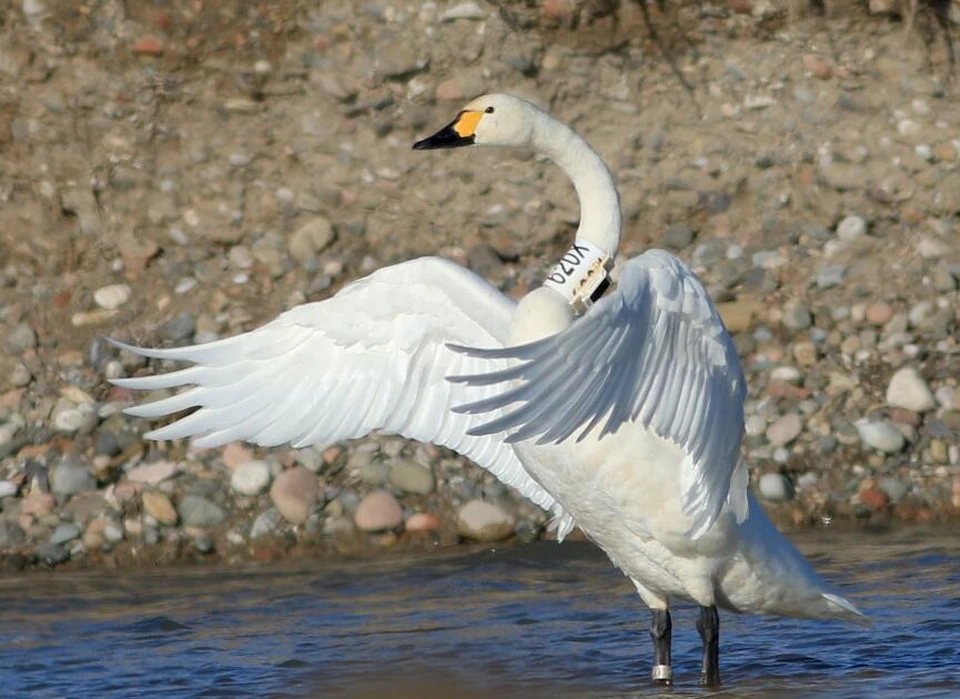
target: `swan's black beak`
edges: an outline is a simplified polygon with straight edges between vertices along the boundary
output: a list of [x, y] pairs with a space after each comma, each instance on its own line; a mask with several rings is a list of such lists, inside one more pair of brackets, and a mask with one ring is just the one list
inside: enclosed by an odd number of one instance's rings
[[452, 122], [431, 136], [417, 142], [411, 147], [415, 150], [427, 150], [457, 148], [471, 145], [475, 143], [475, 136], [474, 132], [481, 113], [463, 111]]

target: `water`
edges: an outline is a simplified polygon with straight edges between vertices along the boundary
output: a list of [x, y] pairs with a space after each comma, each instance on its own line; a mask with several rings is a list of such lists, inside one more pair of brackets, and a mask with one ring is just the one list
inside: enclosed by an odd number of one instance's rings
[[[318, 562], [305, 566], [200, 567], [139, 573], [108, 571], [16, 575], [0, 578], [0, 685], [3, 696], [242, 697], [589, 697], [703, 696], [711, 693], [696, 686], [700, 649], [693, 608], [681, 607], [674, 612], [674, 690], [660, 693], [646, 682], [652, 650], [646, 630], [649, 616], [629, 584], [589, 543], [540, 543], [528, 546], [359, 562]], [[960, 696], [960, 539], [956, 531], [911, 529], [880, 533], [827, 531], [795, 537], [804, 552], [875, 622], [869, 630], [842, 624], [736, 616], [721, 612], [721, 665], [725, 684], [718, 696], [776, 697], [791, 692], [805, 696]]]

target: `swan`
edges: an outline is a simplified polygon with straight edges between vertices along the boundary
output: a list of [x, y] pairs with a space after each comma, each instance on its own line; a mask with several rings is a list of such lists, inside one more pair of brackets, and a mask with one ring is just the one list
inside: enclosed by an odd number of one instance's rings
[[190, 390], [125, 410], [134, 417], [157, 418], [195, 407], [194, 413], [144, 435], [153, 441], [192, 437], [198, 447], [215, 447], [239, 439], [267, 447], [288, 443], [299, 447], [361, 437], [376, 428], [455, 449], [549, 512], [559, 541], [577, 524], [631, 581], [652, 614], [653, 682], [672, 684], [670, 603], [689, 600], [701, 608], [697, 627], [703, 643], [701, 683], [719, 685], [719, 608], [737, 612], [865, 622], [864, 614], [825, 583], [775, 527], [747, 489], [748, 469], [740, 455], [745, 381], [734, 345], [702, 283], [680, 259], [662, 250], [650, 250], [623, 263], [615, 289], [608, 278], [620, 245], [621, 213], [615, 181], [601, 158], [579, 135], [526, 100], [491, 93], [468, 103], [447, 126], [412, 147], [422, 151], [479, 145], [528, 146], [558, 165], [572, 180], [582, 209], [574, 243], [541, 285], [515, 302], [474, 273], [448, 260], [428, 256], [383, 268], [346, 286], [330, 299], [297, 306], [256, 330], [205, 344], [161, 350], [113, 343], [143, 357], [192, 362], [192, 366], [164, 374], [113, 380], [121, 388], [148, 390], [193, 386]]

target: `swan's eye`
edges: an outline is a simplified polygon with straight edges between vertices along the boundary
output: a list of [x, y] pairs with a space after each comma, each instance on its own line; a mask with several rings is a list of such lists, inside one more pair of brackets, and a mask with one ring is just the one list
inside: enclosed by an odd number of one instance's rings
[[485, 113], [490, 114], [494, 113], [495, 110], [493, 106], [489, 106], [485, 109]]

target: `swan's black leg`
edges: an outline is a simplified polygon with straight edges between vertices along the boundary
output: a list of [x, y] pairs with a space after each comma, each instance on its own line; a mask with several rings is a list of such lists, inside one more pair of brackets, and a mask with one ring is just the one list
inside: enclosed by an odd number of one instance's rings
[[700, 683], [706, 686], [715, 687], [720, 686], [719, 657], [719, 616], [715, 606], [700, 607], [700, 614], [697, 624], [697, 629], [703, 643], [703, 656]]
[[651, 618], [650, 633], [654, 649], [654, 662], [652, 670], [652, 680], [659, 684], [672, 685], [671, 643], [672, 624], [669, 609], [653, 609]]

